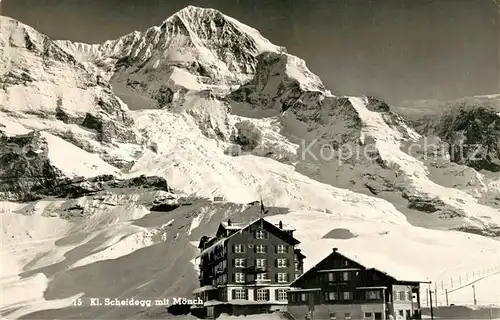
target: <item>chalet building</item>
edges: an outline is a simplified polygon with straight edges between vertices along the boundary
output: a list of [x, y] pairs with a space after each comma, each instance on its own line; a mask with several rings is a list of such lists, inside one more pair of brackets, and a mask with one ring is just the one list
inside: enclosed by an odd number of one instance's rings
[[203, 300], [204, 304], [193, 309], [192, 313], [199, 317], [213, 318], [222, 313], [241, 315], [270, 312], [286, 309], [289, 284], [302, 275], [304, 255], [295, 247], [300, 243], [293, 235], [294, 229], [280, 222], [275, 225], [262, 218], [245, 225], [229, 221], [221, 223], [214, 237], [203, 236], [199, 242], [200, 256], [199, 274], [200, 287], [193, 291], [196, 298]]
[[362, 253], [348, 256], [339, 252], [334, 248], [332, 253], [289, 285], [295, 289], [288, 291], [288, 311], [295, 319], [350, 320], [421, 319], [420, 298], [420, 283], [431, 283], [426, 279], [417, 275], [412, 275], [407, 271], [396, 269], [394, 263], [371, 257], [363, 257]]

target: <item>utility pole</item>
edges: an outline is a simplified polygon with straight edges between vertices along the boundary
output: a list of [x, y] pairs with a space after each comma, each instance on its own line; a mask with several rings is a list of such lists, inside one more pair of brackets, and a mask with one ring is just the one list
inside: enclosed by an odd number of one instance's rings
[[428, 307], [430, 306], [429, 299], [429, 288], [426, 288], [426, 303]]
[[433, 310], [432, 297], [432, 290], [429, 290], [429, 296], [430, 306], [430, 310], [431, 320], [434, 320]]
[[448, 289], [445, 289], [446, 299], [446, 306], [449, 306], [448, 293]]
[[435, 296], [434, 295], [435, 299], [435, 303], [437, 307], [439, 305], [438, 296], [438, 290], [437, 283], [435, 283], [435, 292], [434, 290]]
[[473, 293], [473, 297], [474, 305], [477, 305], [476, 294], [475, 289], [475, 285], [472, 285]]

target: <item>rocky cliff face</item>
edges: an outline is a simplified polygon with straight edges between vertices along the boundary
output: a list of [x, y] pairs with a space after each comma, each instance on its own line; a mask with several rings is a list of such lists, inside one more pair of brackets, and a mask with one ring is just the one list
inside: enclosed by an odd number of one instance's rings
[[62, 173], [50, 163], [48, 155], [48, 146], [46, 140], [37, 132], [11, 137], [3, 135], [0, 130], [0, 179], [1, 183], [0, 192], [0, 199], [4, 200], [23, 201], [28, 201], [40, 199], [44, 197], [44, 193], [51, 192], [63, 177]]
[[[477, 170], [485, 170], [495, 172], [499, 172], [499, 150], [498, 143], [499, 139], [500, 101], [497, 95], [481, 97], [464, 98], [456, 101], [438, 102], [432, 103], [432, 107], [438, 111], [429, 116], [427, 110], [417, 116], [411, 116], [418, 131], [425, 135], [434, 135], [439, 137], [448, 144], [451, 161], [468, 166]], [[414, 109], [426, 109], [427, 101], [409, 103], [400, 110], [404, 113], [408, 111], [410, 106]]]
[[[24, 126], [32, 130], [44, 130], [68, 140], [89, 152], [98, 152], [105, 155], [102, 145], [117, 143], [138, 143], [141, 135], [133, 128], [133, 120], [127, 112], [128, 108], [113, 92], [109, 83], [102, 78], [94, 65], [78, 61], [76, 58], [46, 36], [29, 27], [3, 16], [0, 20], [0, 82], [2, 86], [0, 93], [0, 115], [7, 121], [22, 122]], [[92, 137], [97, 143], [88, 144], [82, 136]]]

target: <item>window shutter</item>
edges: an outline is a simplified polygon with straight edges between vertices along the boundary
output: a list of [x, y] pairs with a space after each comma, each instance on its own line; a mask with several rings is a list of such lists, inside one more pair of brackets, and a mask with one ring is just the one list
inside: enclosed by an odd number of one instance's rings
[[247, 267], [247, 259], [244, 259], [243, 262], [243, 267]]
[[289, 264], [289, 259], [286, 259], [286, 265], [285, 263], [286, 267], [287, 267], [291, 266]]
[[267, 299], [265, 300], [269, 301], [270, 299], [270, 290], [268, 289], [266, 289], [266, 293], [267, 291], [266, 296]]
[[236, 299], [236, 291], [234, 288], [232, 291], [232, 297], [230, 298], [235, 299]]
[[268, 252], [268, 248], [267, 247], [269, 246], [265, 245], [264, 246], [264, 252], [267, 253]]
[[255, 289], [253, 290], [254, 296], [254, 301], [257, 301], [257, 290], [259, 289]]
[[235, 280], [235, 273], [232, 273], [232, 281], [234, 284]]
[[278, 245], [276, 245], [274, 246], [275, 250], [275, 253], [278, 253]]
[[289, 250], [288, 246], [289, 247], [288, 245], [284, 245], [285, 247], [285, 251], [287, 254]]
[[232, 245], [232, 252], [235, 253], [236, 252], [235, 247], [235, 245]]
[[278, 259], [276, 259], [274, 260], [275, 264], [275, 267], [278, 267]]
[[278, 283], [278, 275], [276, 272], [275, 277], [275, 282]]
[[235, 267], [235, 259], [232, 259], [232, 267]]
[[287, 273], [286, 276], [286, 282], [290, 282], [290, 273]]
[[257, 253], [257, 245], [254, 245], [253, 247], [254, 253]]
[[276, 289], [275, 292], [275, 300], [278, 301], [279, 299], [279, 289]]

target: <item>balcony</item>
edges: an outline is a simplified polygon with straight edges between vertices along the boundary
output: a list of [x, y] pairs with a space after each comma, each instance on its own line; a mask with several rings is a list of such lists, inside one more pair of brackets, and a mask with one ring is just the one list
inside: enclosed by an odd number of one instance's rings
[[266, 266], [248, 266], [250, 267], [246, 267], [244, 270], [245, 273], [254, 274], [259, 273], [263, 273], [268, 271], [268, 267]]
[[261, 285], [267, 285], [271, 283], [271, 279], [256, 279], [248, 281], [247, 282], [246, 284]]

